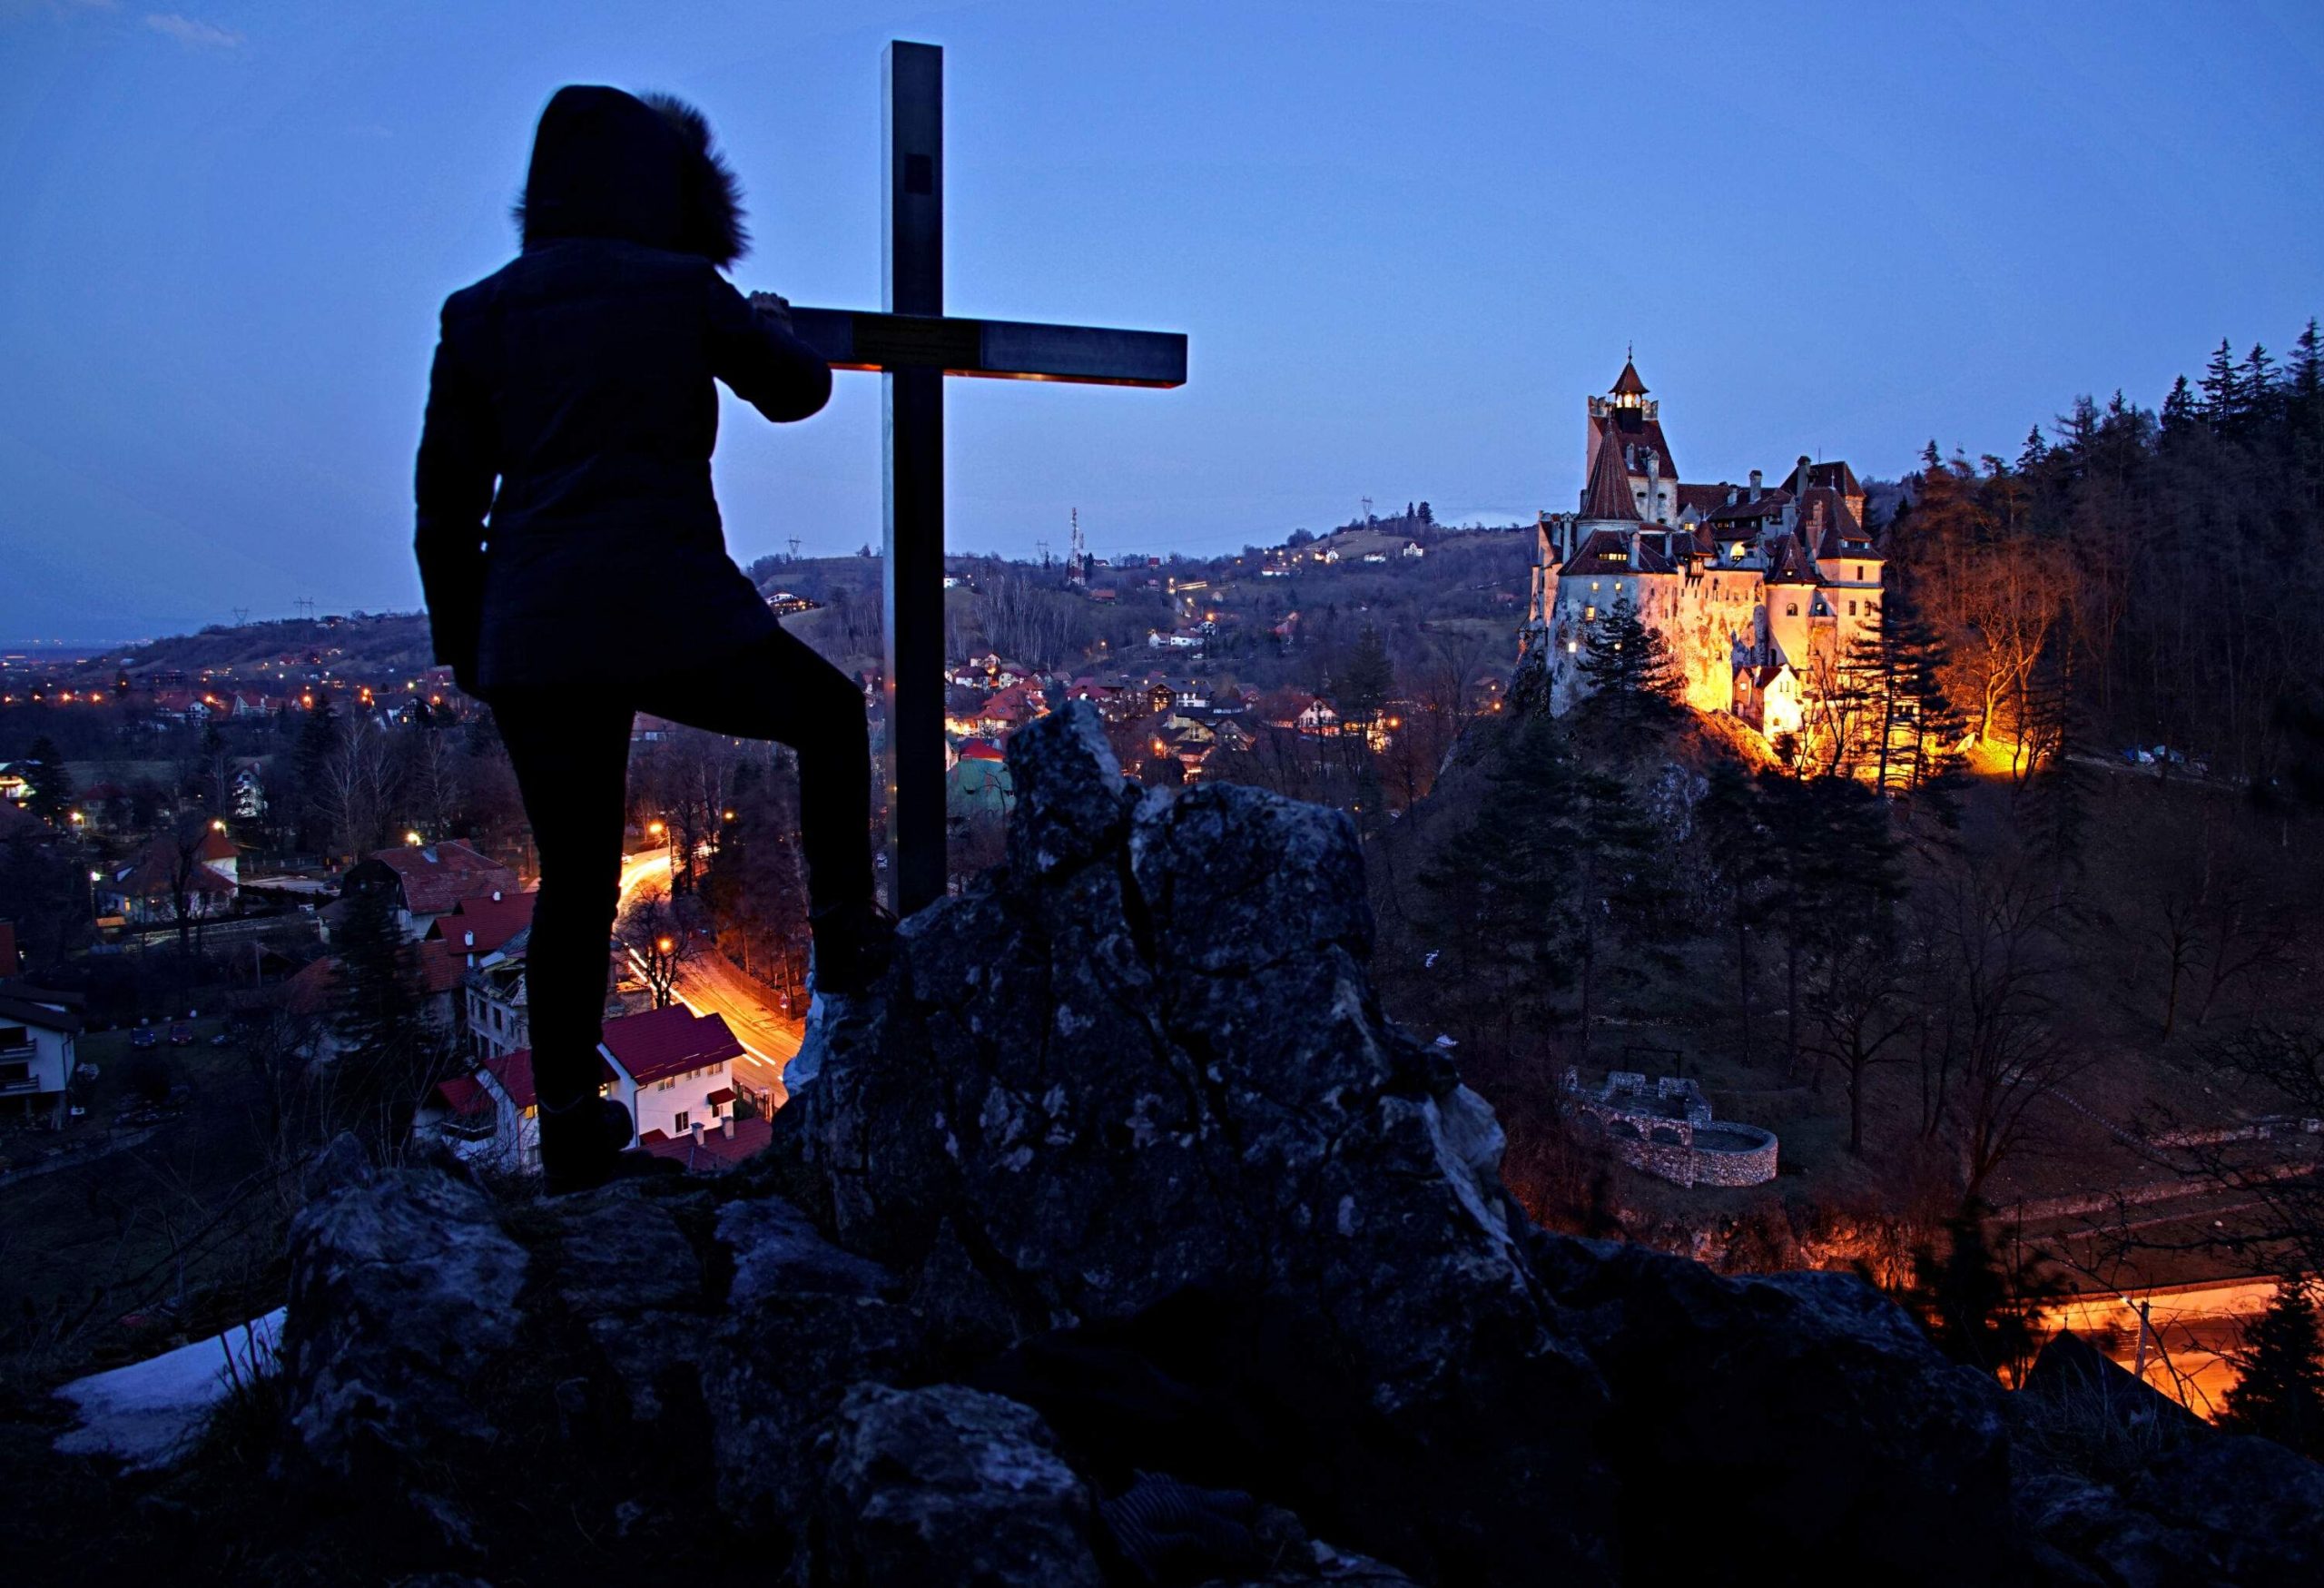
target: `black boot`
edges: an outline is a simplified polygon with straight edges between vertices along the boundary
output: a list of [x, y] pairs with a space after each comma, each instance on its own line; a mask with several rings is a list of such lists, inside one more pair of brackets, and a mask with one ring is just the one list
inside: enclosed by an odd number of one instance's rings
[[681, 1163], [628, 1149], [635, 1126], [628, 1110], [614, 1100], [590, 1095], [557, 1109], [543, 1101], [539, 1106], [539, 1133], [544, 1193], [552, 1196], [591, 1190], [618, 1178], [684, 1171]]

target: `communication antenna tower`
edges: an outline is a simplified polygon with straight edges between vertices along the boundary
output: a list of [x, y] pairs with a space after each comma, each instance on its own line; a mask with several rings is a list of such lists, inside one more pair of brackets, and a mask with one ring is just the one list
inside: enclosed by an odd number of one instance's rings
[[791, 557], [794, 560], [798, 558], [801, 543], [801, 538], [794, 535], [789, 538], [788, 544]]
[[1363, 520], [1368, 524], [1374, 518], [1374, 499], [1367, 495], [1361, 498], [1362, 513]]

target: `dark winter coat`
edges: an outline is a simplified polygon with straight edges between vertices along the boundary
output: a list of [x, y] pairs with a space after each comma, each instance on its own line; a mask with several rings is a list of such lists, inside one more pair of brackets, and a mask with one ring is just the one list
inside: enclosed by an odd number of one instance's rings
[[417, 548], [438, 657], [477, 691], [589, 683], [694, 666], [763, 637], [775, 626], [765, 603], [727, 555], [709, 466], [718, 426], [715, 377], [775, 422], [807, 418], [828, 400], [831, 372], [816, 353], [752, 308], [719, 271], [746, 246], [734, 185], [700, 116], [674, 100], [644, 101], [613, 88], [570, 86], [557, 91], [541, 117], [519, 214], [523, 251], [510, 264], [445, 301], [417, 469]]

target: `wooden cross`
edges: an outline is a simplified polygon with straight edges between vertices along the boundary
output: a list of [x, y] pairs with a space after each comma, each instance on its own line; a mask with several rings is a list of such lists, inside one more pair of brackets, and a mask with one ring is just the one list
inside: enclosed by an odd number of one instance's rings
[[883, 376], [885, 456], [884, 577], [886, 742], [890, 899], [905, 914], [943, 895], [947, 885], [943, 698], [943, 380], [951, 375], [1171, 389], [1187, 380], [1187, 339], [1183, 334], [955, 318], [943, 314], [941, 48], [894, 40], [884, 51], [886, 184], [883, 312], [794, 307], [790, 312], [796, 333], [837, 369], [880, 371]]

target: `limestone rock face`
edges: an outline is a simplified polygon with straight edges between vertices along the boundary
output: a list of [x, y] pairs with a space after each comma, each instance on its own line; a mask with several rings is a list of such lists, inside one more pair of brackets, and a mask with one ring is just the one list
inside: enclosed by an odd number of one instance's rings
[[342, 1150], [296, 1226], [286, 1352], [289, 1445], [350, 1505], [388, 1494], [425, 1517], [411, 1571], [474, 1560], [532, 1581], [543, 1516], [588, 1547], [586, 1576], [692, 1575], [687, 1562], [803, 1588], [1145, 1583], [1293, 1584], [1457, 1587], [1733, 1580], [1758, 1562], [1796, 1581], [2156, 1583], [2312, 1581], [2316, 1472], [2271, 1445], [2191, 1435], [2139, 1470], [2098, 1478], [2035, 1447], [1993, 1383], [1944, 1361], [1903, 1314], [1851, 1277], [1811, 1273], [1725, 1280], [1688, 1261], [1533, 1230], [1500, 1186], [1500, 1129], [1445, 1061], [1383, 1019], [1366, 975], [1372, 931], [1355, 837], [1342, 816], [1243, 788], [1138, 794], [1120, 778], [1092, 711], [1078, 705], [1019, 731], [1009, 748], [1018, 800], [1005, 867], [904, 923], [888, 978], [833, 1034], [821, 1077], [795, 1093], [753, 1164], [714, 1179], [644, 1179], [575, 1198], [497, 1200], [452, 1168], [370, 1171]]
[[1015, 1402], [952, 1385], [905, 1391], [862, 1384], [848, 1393], [838, 1415], [825, 1509], [825, 1564], [831, 1581], [923, 1585], [927, 1588], [1100, 1588], [1105, 1580], [1091, 1541], [1096, 1514], [1087, 1485], [1058, 1454], [1038, 1415]]
[[528, 1262], [527, 1251], [501, 1229], [492, 1202], [476, 1185], [439, 1169], [423, 1168], [360, 1174], [303, 1209], [290, 1230], [291, 1285], [282, 1338], [290, 1431], [301, 1455], [330, 1477], [357, 1483], [396, 1482], [452, 1445], [489, 1442], [496, 1432], [475, 1395], [477, 1367], [513, 1343]]
[[1480, 1584], [1611, 1570], [1602, 1521], [1613, 1490], [1592, 1445], [1605, 1393], [1595, 1368], [1560, 1336], [1513, 1239], [1490, 1114], [1442, 1062], [1381, 1018], [1364, 972], [1372, 930], [1356, 840], [1344, 816], [1243, 787], [1202, 787], [1130, 802], [1090, 708], [1080, 705], [1019, 731], [1008, 752], [1020, 801], [1011, 854], [1030, 858], [909, 922], [879, 1016], [780, 1117], [777, 1130], [830, 1208], [835, 1238], [918, 1275], [926, 1307], [975, 1306], [1019, 1339], [1060, 1329], [1126, 1330], [1166, 1307], [1216, 1320], [1209, 1340], [1145, 1344], [1180, 1381], [1273, 1411], [1253, 1430], [1249, 1464], [1295, 1486], [1287, 1503], [1324, 1535]]
[[1619, 1425], [1610, 1438], [1628, 1503], [1684, 1494], [1688, 1525], [1627, 1528], [1629, 1567], [1652, 1580], [1683, 1580], [1712, 1571], [1746, 1533], [1778, 1559], [1840, 1561], [1882, 1583], [1957, 1583], [1963, 1539], [2004, 1541], [2012, 1534], [2007, 1434], [1997, 1385], [1944, 1358], [1901, 1312], [1853, 1276], [1809, 1271], [1731, 1280], [1680, 1258], [1536, 1232], [1531, 1238], [1541, 1278], [1571, 1310], [1573, 1327], [1611, 1382]]

